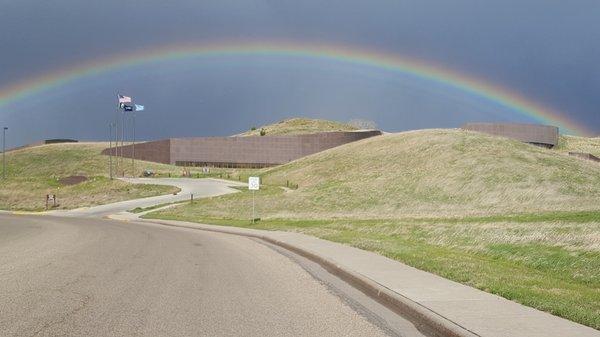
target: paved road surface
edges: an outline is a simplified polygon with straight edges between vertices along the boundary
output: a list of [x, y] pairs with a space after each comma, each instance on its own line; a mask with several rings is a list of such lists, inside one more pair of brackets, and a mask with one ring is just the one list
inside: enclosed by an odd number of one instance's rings
[[123, 178], [122, 180], [133, 183], [165, 185], [177, 186], [182, 190], [176, 195], [165, 195], [125, 201], [104, 205], [65, 211], [63, 210], [47, 212], [55, 215], [77, 217], [100, 217], [133, 209], [137, 207], [147, 207], [160, 204], [188, 200], [190, 199], [190, 194], [193, 194], [195, 198], [209, 197], [238, 192], [230, 186], [246, 186], [246, 184], [216, 179], [173, 178]]
[[[345, 298], [314, 278], [299, 264], [268, 246], [247, 238], [201, 231], [89, 218], [82, 219], [61, 217], [0, 215], [0, 335], [5, 336], [381, 336], [395, 332], [353, 300]], [[405, 325], [407, 335], [416, 334], [413, 326]]]

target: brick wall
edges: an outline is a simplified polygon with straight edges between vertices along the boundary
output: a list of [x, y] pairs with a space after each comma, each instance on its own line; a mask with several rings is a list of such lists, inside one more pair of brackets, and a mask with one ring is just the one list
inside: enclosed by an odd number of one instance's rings
[[[136, 159], [168, 164], [171, 162], [170, 157], [170, 139], [139, 143], [135, 145], [135, 155]], [[133, 147], [132, 145], [127, 145], [122, 147], [124, 157], [130, 158], [132, 157]], [[109, 154], [109, 148], [102, 150], [102, 154], [107, 155]], [[117, 147], [120, 156], [121, 151], [121, 147]], [[113, 147], [113, 156], [116, 150]]]
[[554, 126], [530, 124], [504, 123], [467, 123], [461, 127], [462, 129], [481, 132], [493, 135], [502, 136], [518, 140], [525, 142], [548, 147], [555, 147], [558, 143], [558, 128]]
[[[136, 145], [135, 152], [136, 159], [175, 164], [179, 163], [188, 165], [194, 163], [201, 165], [238, 166], [251, 166], [260, 167], [282, 164], [315, 153], [351, 142], [375, 136], [381, 135], [381, 131], [362, 131], [358, 132], [329, 132], [303, 135], [281, 136], [221, 137], [176, 138], [142, 143]], [[132, 148], [129, 144], [123, 148], [124, 156], [130, 158]], [[106, 149], [103, 154], [108, 154]]]

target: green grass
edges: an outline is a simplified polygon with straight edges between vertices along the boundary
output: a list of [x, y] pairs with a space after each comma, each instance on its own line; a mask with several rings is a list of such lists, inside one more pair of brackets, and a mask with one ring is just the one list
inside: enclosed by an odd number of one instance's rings
[[[558, 221], [545, 221], [552, 213], [483, 218], [479, 217], [423, 219], [358, 220], [352, 219], [312, 220], [266, 219], [252, 224], [250, 220], [251, 210], [246, 218], [208, 217], [197, 210], [202, 207], [187, 204], [145, 215], [146, 218], [170, 219], [259, 229], [293, 231], [375, 252], [410, 265], [556, 315], [599, 329], [600, 323], [600, 212], [584, 213], [561, 213]], [[202, 200], [199, 204], [212, 201]]]
[[[251, 224], [252, 196], [249, 191], [201, 200], [193, 205], [188, 204], [150, 213], [146, 217], [180, 220], [272, 230], [294, 231], [372, 251], [437, 274], [595, 328], [600, 330], [600, 165], [568, 156], [561, 150], [549, 150], [507, 139], [459, 130], [423, 130], [370, 138], [325, 151], [281, 166], [252, 172], [261, 176], [263, 185], [256, 195], [257, 216], [262, 220]], [[282, 189], [288, 181], [298, 185], [297, 189]]]
[[[118, 180], [109, 180], [108, 175], [108, 157], [99, 154], [108, 144], [98, 143], [74, 143], [69, 144], [56, 144], [33, 147], [7, 152], [7, 180], [0, 182], [0, 209], [13, 210], [39, 211], [45, 208], [45, 194], [56, 194], [61, 209], [69, 209], [86, 206], [91, 206], [124, 200], [171, 193], [178, 189], [170, 186], [129, 184]], [[167, 165], [137, 161], [138, 173], [147, 168], [163, 174], [181, 174], [181, 168]], [[82, 175], [88, 177], [88, 180], [76, 185], [62, 185], [58, 180], [73, 175]], [[131, 160], [126, 161], [127, 175], [131, 175]]]
[[250, 130], [236, 136], [259, 136], [261, 128], [265, 131], [267, 136], [272, 135], [292, 135], [316, 133], [321, 132], [344, 131], [353, 131], [357, 129], [350, 125], [333, 121], [317, 119], [297, 118], [293, 118], [289, 119], [286, 119], [276, 123], [259, 127], [254, 130]]
[[[179, 204], [184, 202], [171, 202], [169, 203], [164, 203], [151, 206], [147, 207], [138, 207], [128, 210], [128, 212], [136, 214], [145, 212], [153, 210], [167, 206]], [[190, 202], [188, 201], [183, 201], [186, 202]]]

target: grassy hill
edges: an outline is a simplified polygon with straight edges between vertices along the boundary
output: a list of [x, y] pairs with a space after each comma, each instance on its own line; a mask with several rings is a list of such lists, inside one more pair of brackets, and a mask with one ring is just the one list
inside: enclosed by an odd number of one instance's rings
[[[565, 154], [512, 140], [459, 130], [423, 130], [374, 137], [335, 148], [277, 167], [259, 171], [264, 183], [274, 185], [299, 184], [299, 189], [286, 192], [277, 188], [265, 191], [262, 199], [270, 207], [261, 214], [263, 218], [331, 219], [340, 218], [380, 219], [405, 217], [478, 216], [534, 212], [600, 210], [600, 165], [570, 157]], [[229, 203], [224, 199], [201, 210], [207, 215], [224, 216], [240, 215], [247, 210], [236, 206], [239, 214], [232, 213]]]
[[[45, 194], [56, 194], [61, 208], [73, 208], [100, 204], [136, 198], [170, 193], [177, 190], [173, 187], [153, 185], [139, 185], [129, 184], [115, 179], [111, 181], [108, 177], [108, 157], [99, 154], [108, 144], [100, 143], [69, 143], [38, 146], [7, 152], [7, 181], [0, 181], [0, 209], [11, 210], [42, 210], [45, 206]], [[138, 161], [137, 166], [138, 173], [147, 168], [163, 174], [181, 174], [181, 169], [174, 166]], [[72, 185], [61, 183], [61, 179], [71, 176], [86, 176], [87, 180], [78, 184]], [[131, 160], [125, 160], [126, 174], [131, 175]]]
[[292, 118], [290, 119], [286, 119], [276, 123], [259, 127], [254, 130], [247, 131], [236, 136], [260, 136], [260, 130], [263, 129], [266, 133], [267, 136], [274, 135], [292, 135], [316, 133], [321, 132], [344, 131], [352, 131], [357, 129], [350, 125], [338, 122], [318, 119], [296, 118]]
[[566, 135], [561, 135], [559, 139], [559, 143], [556, 150], [563, 152], [579, 152], [590, 153], [596, 157], [600, 157], [600, 137], [591, 138]]
[[[183, 220], [275, 230], [295, 231], [373, 251], [416, 267], [599, 329], [600, 323], [600, 164], [567, 156], [562, 150], [550, 150], [511, 140], [463, 130], [420, 130], [371, 138], [337, 147], [278, 167], [255, 171], [266, 183], [256, 195], [257, 214], [262, 219], [255, 224], [251, 224], [252, 195], [248, 191], [204, 200], [153, 213], [149, 217]], [[578, 145], [595, 141], [580, 139]]]

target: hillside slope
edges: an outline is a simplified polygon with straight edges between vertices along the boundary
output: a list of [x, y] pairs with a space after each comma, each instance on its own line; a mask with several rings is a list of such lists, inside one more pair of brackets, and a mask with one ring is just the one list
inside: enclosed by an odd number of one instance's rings
[[298, 232], [372, 251], [413, 266], [595, 328], [600, 329], [600, 171], [600, 164], [572, 157], [560, 151], [541, 148], [509, 139], [461, 130], [422, 130], [375, 137], [337, 147], [278, 167], [257, 171], [265, 184], [255, 193], [256, 216], [261, 220], [251, 223], [253, 196], [246, 188], [239, 193], [202, 200], [151, 213], [147, 217]]
[[276, 135], [292, 135], [316, 133], [321, 132], [344, 131], [353, 131], [357, 129], [350, 125], [338, 122], [318, 119], [296, 118], [292, 118], [290, 119], [286, 119], [276, 123], [259, 127], [254, 130], [252, 130], [236, 135], [237, 136], [259, 136], [261, 128], [265, 131], [267, 136]]
[[590, 153], [596, 157], [600, 157], [600, 137], [591, 138], [585, 137], [581, 137], [566, 135], [561, 135], [559, 139], [559, 143], [556, 150], [563, 152], [577, 152]]
[[[363, 219], [413, 217], [463, 216], [551, 211], [600, 210], [600, 164], [576, 159], [565, 154], [512, 140], [463, 130], [420, 130], [376, 137], [344, 145], [284, 165], [259, 172], [266, 184], [276, 185], [299, 184], [298, 190], [282, 192], [278, 189], [263, 192], [261, 203], [267, 206], [260, 215], [264, 218], [299, 218], [304, 219], [359, 218]], [[210, 216], [232, 216], [232, 209], [243, 211], [244, 205], [233, 207], [240, 200], [228, 202], [229, 198], [242, 198], [238, 195], [225, 197], [218, 202], [206, 204], [205, 213]]]
[[[30, 147], [7, 152], [7, 180], [0, 183], [0, 209], [17, 210], [42, 210], [45, 206], [45, 194], [56, 194], [61, 208], [73, 208], [169, 193], [175, 191], [174, 187], [149, 185], [133, 185], [115, 179], [111, 181], [108, 177], [108, 157], [99, 154], [108, 144], [100, 143], [65, 143]], [[137, 166], [138, 173], [147, 168], [159, 172], [180, 172], [179, 168], [167, 165], [138, 161]], [[86, 176], [87, 180], [78, 184], [61, 183], [61, 179], [72, 176]], [[125, 160], [126, 174], [131, 175], [131, 160]]]

